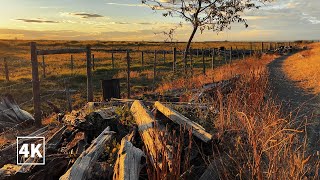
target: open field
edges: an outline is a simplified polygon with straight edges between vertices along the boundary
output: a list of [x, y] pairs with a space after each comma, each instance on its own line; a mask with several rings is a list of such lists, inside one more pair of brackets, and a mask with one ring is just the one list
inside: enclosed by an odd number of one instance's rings
[[[41, 81], [41, 94], [45, 100], [50, 100], [60, 108], [66, 110], [65, 95], [61, 93], [67, 84], [71, 90], [77, 90], [72, 95], [73, 105], [75, 110], [85, 104], [86, 93], [85, 89], [86, 85], [86, 69], [85, 54], [73, 54], [74, 67], [72, 71], [71, 66], [71, 54], [42, 56], [38, 56], [39, 66], [39, 73]], [[22, 104], [23, 108], [31, 112], [33, 111], [30, 101], [32, 97], [31, 69], [30, 56], [30, 46], [28, 41], [10, 41], [4, 40], [0, 42], [0, 50], [1, 56], [6, 58], [8, 65], [10, 82], [6, 82], [4, 71], [1, 71], [0, 80], [1, 84], [2, 94], [9, 92], [15, 96], [18, 104]], [[87, 44], [91, 44], [93, 48], [97, 47], [109, 50], [118, 49], [126, 50], [126, 49], [146, 51], [163, 50], [171, 51], [173, 47], [177, 47], [178, 52], [184, 49], [184, 43], [177, 43], [173, 44], [169, 43], [147, 42], [110, 42], [88, 41], [37, 41], [38, 47], [40, 49], [77, 48], [84, 48]], [[126, 94], [126, 86], [125, 82], [126, 76], [126, 53], [114, 53], [115, 69], [112, 68], [111, 53], [99, 52], [92, 52], [95, 56], [95, 69], [93, 73], [94, 94], [95, 100], [101, 100], [100, 79], [121, 78], [121, 92], [123, 98]], [[138, 96], [153, 89], [153, 73], [154, 53], [145, 53], [144, 58], [145, 63], [143, 68], [141, 64], [141, 53], [130, 53], [131, 61], [131, 82], [132, 86], [131, 91], [132, 96]], [[172, 74], [172, 54], [165, 54], [166, 62], [162, 54], [157, 54], [157, 69], [156, 84], [159, 85], [163, 82], [171, 82], [180, 77], [183, 65], [182, 58], [182, 54], [177, 54], [177, 66], [178, 72]], [[237, 49], [251, 49], [260, 51], [263, 45], [259, 42], [253, 43], [247, 42], [206, 42], [202, 43], [193, 43], [191, 48], [206, 49], [223, 47]], [[193, 57], [194, 61], [193, 65], [194, 69], [194, 75], [201, 74], [203, 66], [201, 56]], [[290, 43], [279, 43], [271, 42], [263, 44], [265, 49], [278, 47]], [[215, 64], [216, 67], [226, 63], [223, 57], [215, 57]], [[46, 103], [42, 103], [45, 116], [52, 112]], [[211, 69], [211, 57], [205, 57], [206, 68]], [[45, 60], [46, 78], [43, 78], [42, 57]]]

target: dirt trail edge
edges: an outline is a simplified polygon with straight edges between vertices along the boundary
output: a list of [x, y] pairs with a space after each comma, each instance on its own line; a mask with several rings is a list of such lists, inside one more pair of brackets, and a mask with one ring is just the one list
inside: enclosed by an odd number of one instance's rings
[[269, 81], [273, 96], [278, 100], [279, 100], [282, 105], [283, 112], [286, 114], [292, 113], [293, 116], [297, 122], [307, 119], [309, 123], [313, 124], [307, 128], [307, 131], [309, 139], [308, 145], [311, 152], [309, 153], [315, 153], [316, 151], [320, 151], [320, 122], [319, 114], [320, 108], [320, 98], [312, 94], [310, 94], [299, 88], [294, 81], [288, 79], [285, 73], [282, 68], [283, 62], [292, 54], [289, 54], [278, 58], [269, 64]]

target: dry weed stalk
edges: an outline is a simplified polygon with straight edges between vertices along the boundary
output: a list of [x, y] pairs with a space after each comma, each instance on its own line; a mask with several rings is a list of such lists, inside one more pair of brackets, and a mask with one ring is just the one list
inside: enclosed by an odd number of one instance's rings
[[227, 94], [223, 94], [218, 91], [217, 102], [212, 104], [219, 110], [219, 114], [215, 118], [214, 125], [218, 132], [221, 142], [218, 146], [218, 151], [213, 155], [211, 163], [215, 164], [217, 171], [222, 179], [300, 179], [304, 178], [317, 179], [318, 177], [319, 160], [314, 156], [306, 154], [306, 145], [307, 139], [305, 127], [306, 123], [302, 126], [298, 127], [294, 126], [294, 120], [284, 119], [280, 111], [280, 106], [269, 96], [268, 79], [267, 69], [263, 66], [258, 66], [249, 73], [243, 75], [231, 93]]

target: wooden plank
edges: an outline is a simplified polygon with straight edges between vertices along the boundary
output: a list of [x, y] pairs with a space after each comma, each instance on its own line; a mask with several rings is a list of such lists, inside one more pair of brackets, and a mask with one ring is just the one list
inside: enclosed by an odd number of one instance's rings
[[113, 179], [116, 180], [138, 180], [139, 178], [140, 171], [144, 165], [145, 164], [141, 164], [142, 157], [146, 158], [146, 156], [143, 152], [143, 151], [138, 148], [134, 147], [132, 143], [130, 142], [133, 134], [130, 134], [126, 136], [121, 140], [121, 145], [118, 153], [118, 157], [115, 164], [114, 169], [114, 174]]
[[212, 139], [212, 135], [206, 132], [204, 128], [200, 125], [199, 124], [194, 122], [189, 119], [171, 108], [167, 107], [158, 101], [156, 102], [155, 103], [155, 108], [156, 108], [163, 114], [176, 123], [181, 125], [185, 125], [189, 128], [192, 128], [192, 133], [197, 137], [203, 141], [206, 142], [208, 142]]
[[[154, 167], [157, 168], [157, 165], [161, 170], [163, 167], [162, 163], [163, 161], [160, 156], [160, 153], [164, 151], [167, 152], [165, 147], [163, 146], [163, 142], [160, 141], [160, 138], [158, 132], [154, 126], [155, 121], [154, 120], [155, 118], [142, 102], [143, 101], [135, 100], [132, 105], [130, 110], [131, 110], [133, 116], [138, 126], [139, 132], [144, 144], [152, 159]], [[170, 171], [172, 170], [172, 162], [170, 158], [169, 154], [166, 155], [167, 159], [167, 163]], [[157, 160], [157, 162], [154, 161]]]
[[112, 134], [115, 132], [110, 131], [110, 130], [109, 126], [91, 143], [90, 147], [85, 150], [78, 158], [72, 166], [64, 175], [60, 177], [60, 180], [81, 180], [88, 179], [90, 174], [90, 170], [94, 164], [94, 162], [96, 162], [103, 151], [106, 143], [110, 141], [112, 138]]
[[37, 50], [37, 55], [43, 55], [58, 54], [62, 54], [77, 53], [82, 53], [86, 52], [86, 49], [57, 49], [53, 50]]

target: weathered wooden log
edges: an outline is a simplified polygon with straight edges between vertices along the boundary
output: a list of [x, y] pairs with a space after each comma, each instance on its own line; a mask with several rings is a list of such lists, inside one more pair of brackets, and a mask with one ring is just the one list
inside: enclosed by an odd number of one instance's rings
[[142, 158], [146, 158], [146, 157], [142, 150], [133, 146], [134, 145], [130, 142], [131, 140], [132, 135], [126, 135], [121, 141], [121, 145], [119, 150], [118, 155], [114, 168], [114, 174], [113, 179], [116, 180], [138, 180], [139, 178], [140, 171], [144, 165], [143, 163], [142, 165]]
[[79, 157], [72, 166], [64, 175], [60, 177], [60, 180], [68, 180], [72, 179], [77, 180], [83, 180], [89, 178], [90, 173], [90, 169], [92, 166], [97, 160], [103, 151], [104, 149], [104, 145], [109, 141], [110, 141], [114, 132], [110, 131], [110, 127], [107, 127], [92, 143], [89, 148], [86, 149]]
[[209, 142], [212, 138], [212, 135], [206, 132], [204, 128], [200, 125], [199, 124], [192, 121], [186, 117], [169, 107], [168, 107], [157, 101], [156, 103], [155, 101], [155, 108], [156, 108], [163, 114], [176, 123], [183, 126], [185, 125], [189, 128], [192, 128], [192, 133], [197, 137], [203, 141], [205, 142]]
[[21, 109], [11, 95], [7, 94], [7, 95], [1, 98], [0, 107], [0, 133], [8, 128], [16, 127], [15, 126], [23, 122], [30, 120], [30, 121], [34, 121], [34, 119], [31, 114]]
[[[141, 101], [137, 100], [135, 100], [132, 105], [130, 110], [131, 110], [133, 116], [138, 126], [138, 129], [147, 151], [149, 152], [153, 162], [154, 167], [162, 169], [162, 159], [158, 157], [160, 157], [160, 153], [163, 152], [168, 152], [161, 141], [158, 132], [154, 126], [155, 120], [154, 122], [154, 117]], [[172, 170], [172, 163], [170, 154], [166, 154], [168, 166], [170, 171]]]
[[210, 179], [213, 180], [217, 180], [221, 179], [219, 175], [217, 165], [220, 165], [220, 162], [219, 164], [215, 164], [214, 162], [210, 163], [209, 165], [205, 171], [201, 176], [199, 179], [200, 180], [206, 180]]
[[[57, 144], [62, 133], [66, 128], [65, 124], [64, 126], [61, 127], [54, 133], [46, 139], [45, 143], [48, 149], [48, 147], [52, 147], [51, 148], [53, 147], [51, 146], [56, 147]], [[31, 171], [34, 167], [34, 165], [31, 165], [27, 164], [29, 165], [24, 165], [20, 166], [20, 169], [16, 172], [19, 173], [26, 173], [31, 172]], [[27, 163], [37, 163], [39, 159], [40, 158], [29, 158], [24, 162]], [[31, 134], [28, 136], [39, 136], [43, 135], [46, 131], [42, 133], [43, 134], [37, 133], [37, 135]], [[44, 151], [40, 150], [41, 153]], [[37, 141], [40, 142], [41, 142], [41, 140]], [[39, 131], [42, 129], [38, 130]]]

